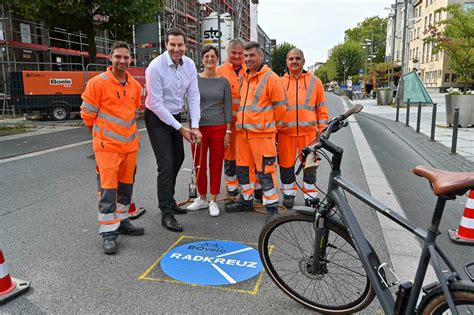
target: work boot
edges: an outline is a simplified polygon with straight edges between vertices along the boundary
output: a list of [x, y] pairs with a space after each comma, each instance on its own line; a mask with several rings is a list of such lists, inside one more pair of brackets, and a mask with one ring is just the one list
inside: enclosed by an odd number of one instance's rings
[[319, 202], [319, 198], [307, 198], [309, 199], [305, 199], [305, 205], [308, 207], [313, 207], [313, 205], [317, 205]]
[[262, 204], [263, 204], [263, 190], [261, 189], [256, 189], [254, 192], [254, 199], [255, 199], [257, 203]]
[[144, 234], [144, 228], [142, 227], [134, 227], [130, 221], [122, 221], [118, 229], [116, 230], [120, 233], [119, 234], [135, 236], [139, 236]]
[[271, 206], [266, 206], [267, 210], [267, 216], [266, 216], [264, 225], [265, 225], [269, 222], [275, 218], [275, 216], [278, 212], [278, 205], [269, 205]]
[[247, 211], [253, 211], [253, 205], [246, 206], [239, 202], [234, 202], [225, 205], [225, 212], [230, 212], [228, 213]]
[[283, 206], [287, 208], [288, 209], [292, 209], [294, 205], [294, 202], [295, 196], [293, 196], [283, 195]]
[[239, 194], [239, 190], [237, 189], [231, 191], [226, 189], [227, 193], [229, 197], [237, 197]]
[[116, 239], [114, 238], [103, 238], [103, 253], [109, 255], [114, 254], [117, 252], [117, 248]]

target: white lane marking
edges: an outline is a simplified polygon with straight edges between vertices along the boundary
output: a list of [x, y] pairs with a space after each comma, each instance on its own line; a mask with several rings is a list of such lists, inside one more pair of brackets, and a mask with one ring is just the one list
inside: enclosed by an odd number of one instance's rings
[[[10, 162], [24, 159], [37, 156], [54, 152], [72, 148], [75, 147], [91, 143], [93, 141], [91, 140], [86, 140], [88, 141], [83, 141], [58, 147], [53, 148], [34, 152], [17, 156], [3, 159], [0, 160], [0, 164], [2, 164]], [[142, 128], [137, 131], [141, 132], [147, 129], [146, 128]]]
[[222, 254], [215, 257], [224, 257], [230, 255], [232, 255], [238, 253], [244, 252], [250, 250], [254, 249], [252, 247], [248, 247], [243, 249], [242, 249], [232, 252], [228, 252], [230, 253]]
[[233, 284], [238, 283], [235, 280], [219, 267], [215, 264], [213, 262], [211, 265], [227, 280], [228, 280], [230, 284]]

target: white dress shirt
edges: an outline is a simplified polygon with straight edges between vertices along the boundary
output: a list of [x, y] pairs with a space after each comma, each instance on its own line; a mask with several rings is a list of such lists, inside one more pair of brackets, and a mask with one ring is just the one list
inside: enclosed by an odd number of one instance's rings
[[147, 97], [144, 105], [155, 114], [160, 120], [178, 130], [183, 126], [172, 116], [180, 113], [184, 104], [184, 97], [187, 96], [187, 102], [191, 120], [191, 128], [198, 128], [200, 119], [200, 95], [197, 80], [197, 71], [194, 63], [190, 58], [183, 56], [178, 66], [174, 64], [167, 50], [151, 62], [146, 70], [146, 85]]

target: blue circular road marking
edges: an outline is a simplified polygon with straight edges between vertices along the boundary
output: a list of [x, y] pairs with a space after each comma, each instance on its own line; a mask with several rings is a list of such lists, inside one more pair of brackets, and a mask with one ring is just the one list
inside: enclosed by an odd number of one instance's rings
[[263, 267], [257, 250], [247, 245], [239, 243], [219, 240], [206, 240], [202, 241], [189, 243], [171, 249], [162, 259], [160, 265], [164, 273], [174, 279], [191, 284], [206, 285], [231, 285], [251, 278], [260, 273]]

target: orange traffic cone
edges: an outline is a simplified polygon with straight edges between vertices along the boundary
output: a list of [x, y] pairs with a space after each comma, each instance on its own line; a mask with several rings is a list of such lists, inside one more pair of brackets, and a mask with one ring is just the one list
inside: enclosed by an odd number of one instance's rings
[[471, 190], [468, 197], [464, 211], [463, 217], [462, 218], [458, 229], [450, 229], [448, 232], [450, 237], [453, 242], [461, 244], [470, 245], [474, 245], [474, 190]]
[[133, 220], [137, 219], [138, 218], [145, 213], [146, 209], [142, 207], [136, 207], [135, 203], [132, 201], [129, 208], [128, 213], [130, 219]]
[[9, 274], [7, 265], [5, 261], [2, 249], [0, 247], [0, 304], [2, 304], [17, 296], [25, 292], [29, 289], [29, 284], [28, 282], [13, 278]]

